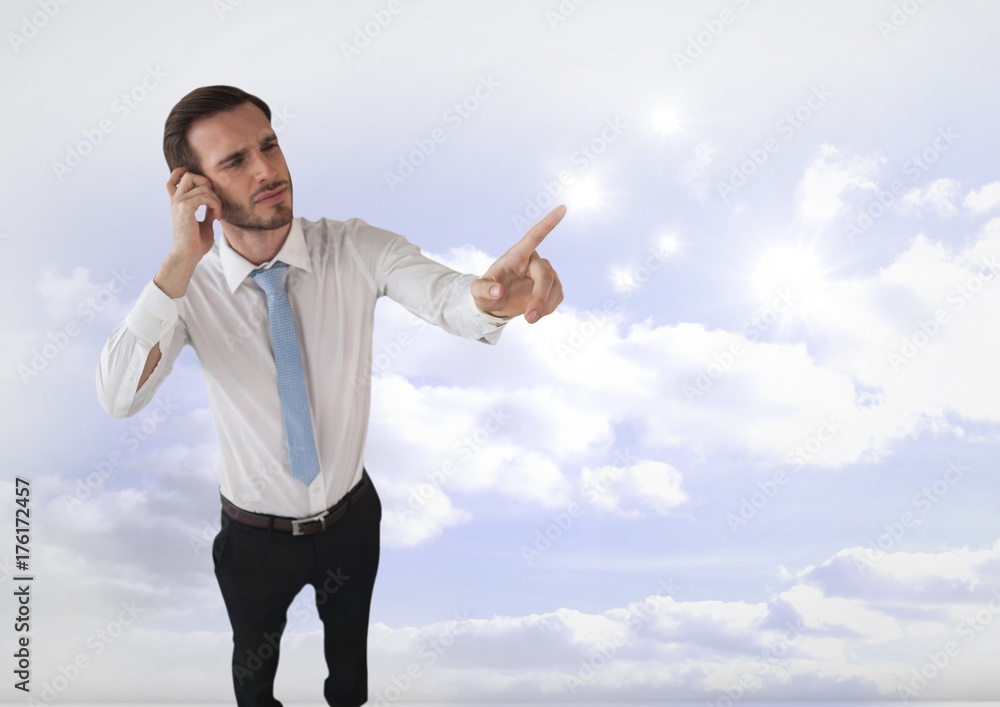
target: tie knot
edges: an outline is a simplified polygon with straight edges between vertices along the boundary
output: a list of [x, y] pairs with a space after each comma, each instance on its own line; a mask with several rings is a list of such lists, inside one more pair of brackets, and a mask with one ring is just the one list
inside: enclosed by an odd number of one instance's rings
[[288, 264], [281, 261], [276, 261], [270, 268], [264, 269], [259, 268], [252, 271], [251, 275], [254, 279], [268, 295], [284, 290], [286, 280], [288, 271]]

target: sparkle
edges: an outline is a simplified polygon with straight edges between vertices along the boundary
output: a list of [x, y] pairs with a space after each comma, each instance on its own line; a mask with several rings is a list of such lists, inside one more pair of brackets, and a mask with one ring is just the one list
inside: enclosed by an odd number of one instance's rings
[[632, 270], [624, 268], [613, 268], [611, 272], [614, 289], [618, 292], [628, 292], [638, 288], [638, 283]]
[[594, 208], [600, 206], [602, 201], [600, 192], [595, 181], [590, 178], [578, 178], [566, 188], [566, 200], [568, 206], [578, 208]]
[[679, 242], [675, 234], [669, 233], [661, 236], [658, 240], [655, 247], [659, 254], [663, 256], [669, 256], [675, 254], [679, 249]]
[[680, 128], [680, 121], [676, 111], [673, 108], [663, 107], [654, 112], [652, 118], [652, 122], [654, 129], [664, 135], [671, 135], [677, 133]]
[[752, 272], [752, 284], [756, 295], [762, 299], [772, 299], [780, 291], [786, 290], [796, 297], [805, 301], [825, 288], [826, 275], [817, 255], [812, 249], [799, 246], [776, 246], [767, 251], [758, 260]]

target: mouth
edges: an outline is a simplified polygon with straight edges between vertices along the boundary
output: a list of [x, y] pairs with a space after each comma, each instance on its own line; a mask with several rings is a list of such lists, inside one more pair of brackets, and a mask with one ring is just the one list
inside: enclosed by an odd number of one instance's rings
[[276, 189], [264, 192], [255, 199], [256, 204], [271, 205], [279, 203], [285, 199], [287, 195], [287, 186], [283, 186]]

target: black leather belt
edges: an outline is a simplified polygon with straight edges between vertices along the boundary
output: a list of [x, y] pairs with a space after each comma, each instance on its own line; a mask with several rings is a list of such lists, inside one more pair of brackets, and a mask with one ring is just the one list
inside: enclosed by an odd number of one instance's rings
[[345, 515], [349, 511], [352, 504], [356, 502], [369, 490], [371, 483], [366, 471], [363, 471], [362, 480], [342, 499], [332, 507], [312, 517], [299, 519], [249, 512], [236, 506], [223, 496], [221, 496], [223, 510], [229, 517], [239, 522], [258, 528], [272, 528], [279, 531], [290, 532], [294, 535], [307, 535], [321, 532]]

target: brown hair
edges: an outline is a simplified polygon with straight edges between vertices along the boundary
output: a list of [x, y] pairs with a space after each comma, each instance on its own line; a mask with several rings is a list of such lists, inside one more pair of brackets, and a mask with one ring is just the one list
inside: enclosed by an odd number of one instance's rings
[[173, 170], [179, 167], [186, 167], [196, 172], [201, 172], [201, 167], [187, 139], [188, 128], [197, 120], [233, 109], [247, 102], [254, 104], [271, 120], [271, 112], [269, 107], [263, 100], [240, 89], [232, 86], [217, 85], [198, 88], [185, 95], [170, 111], [164, 126], [163, 150], [169, 169]]

